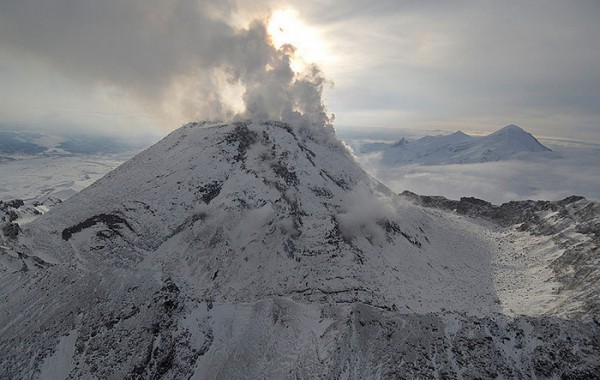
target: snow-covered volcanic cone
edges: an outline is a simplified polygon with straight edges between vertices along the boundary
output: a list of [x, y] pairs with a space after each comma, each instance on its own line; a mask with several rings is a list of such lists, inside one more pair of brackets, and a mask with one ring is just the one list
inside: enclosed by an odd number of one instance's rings
[[503, 317], [492, 279], [490, 240], [464, 226], [401, 199], [364, 172], [332, 134], [275, 122], [245, 122], [227, 124], [192, 123], [184, 126], [24, 228], [16, 239], [4, 239], [0, 259], [0, 345], [2, 378], [315, 378], [388, 378], [422, 376], [478, 377], [513, 376], [593, 375], [598, 373], [598, 327], [594, 324], [549, 317]]

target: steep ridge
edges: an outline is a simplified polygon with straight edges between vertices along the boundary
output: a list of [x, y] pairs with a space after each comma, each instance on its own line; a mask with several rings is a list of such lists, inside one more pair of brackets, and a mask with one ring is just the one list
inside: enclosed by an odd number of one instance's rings
[[478, 163], [518, 159], [525, 159], [533, 157], [545, 157], [552, 158], [557, 157], [551, 150], [543, 145], [533, 136], [519, 127], [512, 124], [486, 136], [478, 137], [469, 136], [460, 130], [449, 135], [431, 136], [426, 136], [415, 141], [408, 141], [404, 139], [392, 144], [380, 143], [373, 143], [363, 144], [360, 148], [360, 153], [366, 154], [376, 152], [382, 152], [381, 163], [386, 165], [415, 164], [433, 165]]
[[515, 318], [504, 316], [492, 279], [492, 242], [452, 219], [432, 213], [403, 200], [366, 174], [332, 135], [276, 122], [246, 122], [227, 124], [193, 123], [182, 127], [75, 196], [24, 227], [16, 238], [3, 238], [0, 255], [0, 319], [0, 349], [4, 353], [0, 378], [68, 376], [76, 378], [272, 378], [313, 377], [389, 378], [413, 376], [479, 377], [484, 376], [591, 376], [598, 373], [598, 327], [595, 323], [547, 316]]

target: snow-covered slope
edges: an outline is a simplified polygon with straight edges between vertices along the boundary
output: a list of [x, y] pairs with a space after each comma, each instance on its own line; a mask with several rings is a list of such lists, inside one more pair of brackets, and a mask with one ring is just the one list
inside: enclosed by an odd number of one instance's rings
[[495, 254], [497, 267], [494, 271], [497, 293], [502, 303], [504, 312], [522, 314], [551, 314], [569, 318], [600, 319], [600, 293], [598, 289], [600, 282], [599, 252], [600, 244], [600, 203], [588, 200], [579, 196], [572, 196], [559, 201], [513, 201], [497, 206], [476, 198], [464, 197], [457, 201], [438, 196], [422, 196], [406, 191], [400, 195], [424, 207], [446, 210], [478, 220], [493, 221], [493, 226], [487, 226], [487, 232], [500, 243]]
[[3, 238], [0, 253], [0, 344], [3, 359], [0, 377], [48, 377], [59, 372], [75, 378], [384, 378], [447, 375], [457, 377], [587, 375], [598, 374], [598, 327], [592, 322], [562, 319], [552, 315], [513, 318], [502, 315], [502, 306], [493, 283], [493, 242], [466, 224], [410, 204], [367, 175], [330, 133], [299, 128], [276, 122], [241, 122], [225, 125], [198, 123], [186, 125], [48, 213], [26, 225], [16, 238]]
[[509, 125], [493, 133], [482, 137], [470, 136], [460, 131], [448, 135], [432, 136], [427, 136], [414, 141], [403, 139], [393, 144], [379, 143], [370, 143], [362, 145], [359, 149], [359, 153], [364, 154], [376, 152], [382, 152], [381, 162], [387, 165], [410, 164], [420, 164], [431, 165], [477, 163], [518, 159], [530, 157], [555, 157], [552, 151], [543, 145], [534, 137], [516, 125]]

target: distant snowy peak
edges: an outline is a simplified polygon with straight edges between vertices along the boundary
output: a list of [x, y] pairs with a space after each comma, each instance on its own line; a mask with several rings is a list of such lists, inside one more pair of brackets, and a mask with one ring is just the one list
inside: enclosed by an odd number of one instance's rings
[[468, 135], [463, 132], [464, 131], [459, 130], [451, 134], [451, 137], [453, 134], [453, 136], [465, 138], [470, 138], [472, 137]]
[[532, 135], [517, 125], [511, 124], [508, 125], [488, 135], [488, 137], [491, 136], [507, 135], [514, 136], [522, 138], [524, 138], [527, 136], [533, 137]]
[[519, 127], [511, 124], [495, 132], [483, 137], [476, 137], [468, 135], [461, 131], [446, 135], [432, 136], [426, 136], [415, 141], [409, 141], [403, 138], [394, 144], [378, 143], [368, 143], [361, 146], [358, 152], [365, 154], [376, 152], [382, 152], [381, 162], [387, 165], [410, 164], [422, 164], [429, 165], [452, 164], [481, 163], [485, 162], [544, 157], [550, 158], [557, 157], [551, 150], [543, 145], [533, 136]]
[[516, 125], [511, 124], [497, 131], [482, 138], [485, 141], [489, 143], [496, 143], [506, 145], [502, 148], [512, 148], [512, 151], [537, 152], [551, 152], [551, 150], [542, 144], [532, 135]]
[[448, 142], [454, 141], [459, 142], [466, 141], [470, 141], [474, 139], [475, 138], [459, 130], [446, 136], [446, 141], [450, 141]]
[[518, 126], [514, 124], [510, 124], [490, 134], [491, 135], [528, 135], [530, 134]]

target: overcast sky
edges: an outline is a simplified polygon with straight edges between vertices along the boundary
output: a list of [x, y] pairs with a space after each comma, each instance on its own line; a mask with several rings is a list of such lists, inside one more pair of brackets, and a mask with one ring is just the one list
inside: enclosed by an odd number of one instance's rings
[[[129, 0], [0, 0], [0, 125], [27, 128], [98, 130], [114, 133], [151, 131], [168, 132], [187, 120], [227, 117], [243, 110], [245, 101], [265, 98], [265, 88], [281, 88], [276, 78], [289, 78], [282, 68], [280, 77], [268, 76], [271, 87], [255, 88], [265, 82], [265, 64], [270, 71], [277, 47], [286, 42], [297, 45], [295, 71], [307, 69], [298, 59], [319, 64], [321, 72], [306, 82], [318, 86], [311, 93], [298, 95], [301, 86], [290, 87], [296, 96], [317, 96], [324, 84], [324, 99], [329, 112], [336, 114], [335, 128], [360, 127], [462, 130], [469, 132], [488, 132], [514, 122], [537, 136], [600, 141], [600, 1], [451, 1], [416, 1], [328, 0], [227, 2], [222, 0], [187, 1]], [[273, 49], [262, 43], [260, 23], [272, 34]], [[265, 107], [276, 107], [270, 99]], [[253, 93], [240, 100], [252, 88]]]

